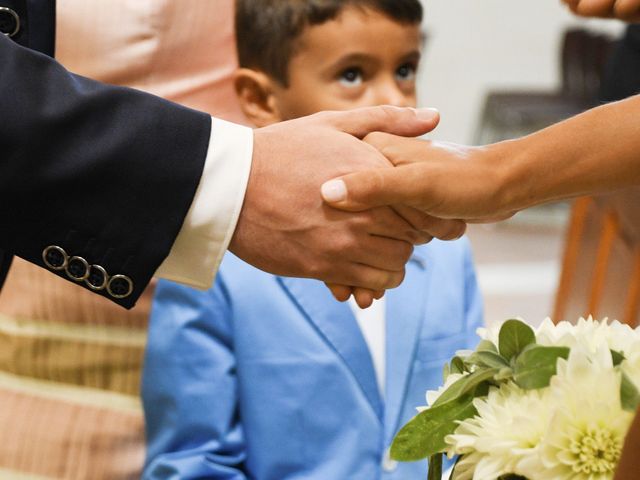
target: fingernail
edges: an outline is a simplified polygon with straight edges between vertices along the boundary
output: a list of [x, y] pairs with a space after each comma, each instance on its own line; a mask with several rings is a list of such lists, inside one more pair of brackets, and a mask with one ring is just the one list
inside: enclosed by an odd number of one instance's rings
[[340, 180], [330, 180], [322, 185], [321, 190], [322, 195], [325, 201], [333, 203], [343, 201], [346, 199], [347, 194], [347, 190], [344, 181]]
[[433, 108], [419, 108], [421, 109], [416, 109], [416, 115], [418, 119], [423, 120], [432, 120], [438, 117], [439, 116], [439, 112], [437, 109]]

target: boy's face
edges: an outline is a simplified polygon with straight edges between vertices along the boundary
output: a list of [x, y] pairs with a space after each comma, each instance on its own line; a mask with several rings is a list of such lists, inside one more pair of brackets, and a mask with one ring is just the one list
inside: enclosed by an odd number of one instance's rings
[[338, 17], [319, 25], [307, 27], [296, 41], [293, 55], [289, 62], [288, 73], [289, 85], [285, 87], [269, 77], [269, 113], [262, 111], [258, 116], [248, 113], [249, 117], [258, 126], [299, 117], [325, 110], [345, 110], [359, 107], [385, 104], [416, 107], [416, 91], [415, 78], [420, 56], [421, 38], [420, 25], [400, 23], [375, 10], [352, 7], [347, 7]]
[[345, 110], [360, 107], [384, 104], [415, 107], [416, 103], [415, 77], [420, 57], [421, 35], [419, 24], [402, 24], [375, 10], [347, 7], [338, 17], [323, 24], [306, 28], [296, 42], [296, 47], [289, 64], [289, 86], [285, 88], [278, 84], [274, 89], [282, 121], [326, 110]]

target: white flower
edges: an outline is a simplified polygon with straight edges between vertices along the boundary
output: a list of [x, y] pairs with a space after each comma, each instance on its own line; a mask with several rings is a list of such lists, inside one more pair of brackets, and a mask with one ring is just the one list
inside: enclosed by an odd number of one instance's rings
[[640, 330], [632, 328], [615, 320], [608, 323], [606, 318], [601, 321], [597, 321], [590, 317], [586, 319], [580, 318], [575, 325], [565, 321], [559, 322], [555, 326], [549, 318], [545, 319], [536, 331], [536, 342], [542, 345], [566, 346], [571, 348], [579, 346], [591, 355], [602, 345], [606, 345], [609, 349], [624, 353], [640, 350]]
[[572, 349], [568, 360], [559, 359], [557, 375], [553, 377], [548, 390], [554, 411], [538, 449], [539, 457], [531, 456], [518, 463], [515, 472], [532, 480], [552, 478], [556, 480], [600, 480], [611, 479], [620, 456], [625, 435], [633, 418], [633, 413], [622, 410], [619, 397], [620, 385], [620, 374], [613, 366], [608, 346], [604, 343], [592, 353], [578, 347]]
[[521, 460], [536, 453], [536, 447], [544, 434], [551, 414], [547, 398], [549, 389], [532, 390], [526, 391], [511, 382], [498, 388], [492, 388], [486, 398], [473, 400], [478, 413], [475, 417], [463, 421], [452, 435], [447, 436], [445, 440], [449, 446], [447, 455], [466, 454], [455, 469], [454, 480], [480, 480], [495, 479], [502, 475], [515, 472], [518, 464]]
[[601, 346], [605, 345], [610, 349], [622, 353], [626, 358], [622, 365], [622, 369], [640, 390], [640, 326], [633, 330], [630, 326], [621, 323], [616, 320], [608, 323], [606, 319], [597, 322], [590, 317], [586, 319], [580, 318], [575, 325], [565, 322], [560, 322], [555, 326], [548, 317], [536, 331], [537, 343], [544, 345], [579, 347], [586, 351], [591, 357]]
[[[499, 346], [499, 333], [502, 323], [498, 324], [494, 324], [484, 327], [480, 327], [476, 329], [476, 333], [481, 339], [491, 341], [495, 346]], [[514, 318], [523, 322], [527, 323], [523, 318], [519, 317]]]
[[[640, 328], [634, 329], [617, 321], [595, 321], [590, 317], [573, 324], [561, 322], [555, 326], [548, 318], [535, 331], [537, 344], [548, 346], [565, 346], [570, 348], [569, 359], [558, 359], [556, 375], [551, 378], [550, 387], [534, 390], [524, 390], [509, 381], [491, 389], [486, 397], [473, 400], [478, 415], [461, 422], [453, 434], [445, 438], [449, 458], [457, 454], [462, 456], [455, 469], [454, 480], [492, 480], [511, 473], [533, 480], [611, 480], [620, 457], [625, 436], [633, 419], [633, 413], [622, 409], [620, 398], [620, 386], [623, 371], [640, 389]], [[452, 384], [463, 375], [455, 374], [449, 377], [444, 387], [435, 392], [426, 392], [429, 406]], [[480, 337], [498, 344], [500, 325], [477, 331]], [[622, 353], [625, 358], [619, 367], [614, 367], [611, 350]]]

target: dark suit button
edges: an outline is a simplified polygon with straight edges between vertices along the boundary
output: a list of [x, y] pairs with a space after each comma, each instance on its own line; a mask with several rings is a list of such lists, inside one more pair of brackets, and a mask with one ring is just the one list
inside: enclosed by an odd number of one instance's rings
[[133, 284], [132, 280], [128, 277], [124, 275], [114, 275], [109, 281], [107, 285], [107, 290], [109, 294], [113, 297], [118, 299], [127, 297], [132, 293], [133, 289]]
[[65, 270], [67, 274], [70, 278], [76, 281], [83, 281], [88, 277], [89, 273], [89, 265], [87, 261], [83, 258], [78, 256], [72, 256], [68, 261]]
[[42, 257], [44, 262], [50, 269], [55, 270], [60, 270], [64, 269], [67, 265], [68, 260], [68, 256], [64, 249], [58, 246], [52, 246], [47, 247], [43, 252]]
[[11, 38], [17, 34], [20, 29], [20, 19], [17, 13], [13, 10], [9, 8], [5, 7], [0, 7], [0, 32], [5, 35]]
[[89, 268], [89, 274], [85, 282], [92, 290], [103, 290], [107, 285], [109, 279], [108, 275], [106, 271], [102, 266], [96, 265], [91, 265]]

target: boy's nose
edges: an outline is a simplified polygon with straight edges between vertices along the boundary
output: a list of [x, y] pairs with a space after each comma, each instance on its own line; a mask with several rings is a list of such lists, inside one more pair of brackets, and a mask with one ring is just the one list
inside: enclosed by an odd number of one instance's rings
[[399, 107], [414, 107], [412, 99], [401, 90], [395, 82], [392, 84], [388, 84], [380, 85], [377, 91], [377, 96], [376, 100], [378, 104], [382, 104], [391, 105]]

